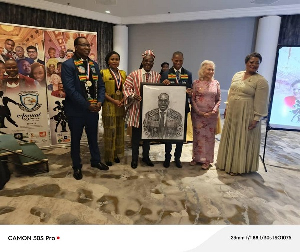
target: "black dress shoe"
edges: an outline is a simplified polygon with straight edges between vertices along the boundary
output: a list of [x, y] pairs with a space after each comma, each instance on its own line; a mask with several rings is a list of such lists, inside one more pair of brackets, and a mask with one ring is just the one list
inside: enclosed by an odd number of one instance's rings
[[165, 168], [169, 168], [170, 164], [170, 160], [165, 160], [163, 163], [163, 165]]
[[120, 163], [120, 159], [117, 157], [114, 159], [115, 163]]
[[148, 165], [149, 166], [153, 167], [154, 165], [150, 159], [151, 158], [142, 158], [142, 161]]
[[81, 180], [83, 176], [81, 170], [82, 169], [74, 169], [73, 173], [73, 177], [77, 180]]
[[175, 163], [177, 168], [182, 168], [182, 164], [180, 160], [181, 159], [175, 159]]
[[112, 162], [109, 161], [104, 163], [108, 166], [112, 166]]
[[91, 167], [96, 168], [102, 170], [109, 170], [109, 167], [107, 165], [100, 162], [99, 163], [93, 164], [91, 164]]
[[136, 161], [132, 161], [131, 163], [131, 167], [134, 169], [138, 168], [137, 167], [137, 162]]

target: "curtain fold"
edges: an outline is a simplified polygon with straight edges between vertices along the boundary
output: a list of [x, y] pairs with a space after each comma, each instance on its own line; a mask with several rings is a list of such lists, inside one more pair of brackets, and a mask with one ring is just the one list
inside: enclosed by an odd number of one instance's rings
[[100, 68], [106, 68], [105, 57], [107, 53], [113, 49], [113, 24], [104, 22], [87, 19], [59, 13], [42, 10], [26, 7], [5, 3], [0, 3], [0, 22], [32, 26], [48, 28], [52, 28], [72, 30], [83, 31], [97, 32], [97, 57]]
[[281, 23], [279, 38], [278, 43], [279, 45], [298, 46], [300, 45], [300, 15], [288, 15], [286, 16], [282, 16]]

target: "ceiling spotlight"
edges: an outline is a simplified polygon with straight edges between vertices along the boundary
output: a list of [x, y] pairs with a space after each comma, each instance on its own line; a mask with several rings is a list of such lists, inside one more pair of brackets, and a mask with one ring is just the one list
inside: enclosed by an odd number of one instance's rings
[[105, 13], [110, 14], [110, 11], [108, 10], [106, 10]]

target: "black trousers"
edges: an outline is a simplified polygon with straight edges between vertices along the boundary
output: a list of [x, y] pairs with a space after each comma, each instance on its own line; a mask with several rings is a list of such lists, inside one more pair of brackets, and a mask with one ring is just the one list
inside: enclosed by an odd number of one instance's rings
[[[132, 127], [132, 161], [137, 162], [138, 162], [139, 150], [139, 143], [141, 139], [141, 134], [142, 132], [141, 123], [139, 127], [140, 128]], [[149, 157], [150, 143], [151, 142], [147, 140], [143, 140], [143, 146], [142, 144], [143, 154], [142, 152], [143, 158], [148, 159]]]
[[84, 127], [85, 129], [88, 140], [89, 148], [91, 156], [90, 162], [93, 164], [97, 164], [101, 161], [99, 149], [98, 144], [98, 123], [99, 117], [98, 113], [92, 112], [88, 112], [82, 117], [74, 117], [72, 116], [68, 117], [68, 124], [70, 129], [71, 135], [71, 154], [73, 169], [77, 169], [82, 167], [80, 155], [80, 142], [82, 135]]
[[[175, 144], [177, 145], [176, 146], [174, 155], [175, 159], [180, 159], [182, 151], [183, 146], [183, 142], [179, 142]], [[165, 159], [167, 160], [171, 160], [171, 157], [172, 143], [165, 143]]]
[[[183, 145], [183, 142], [177, 142], [176, 145], [174, 156], [175, 161], [177, 159], [179, 160], [181, 157]], [[172, 147], [172, 143], [167, 142], [166, 144], [165, 142], [165, 160], [171, 160], [172, 154], [171, 156]], [[189, 113], [189, 110], [188, 105], [187, 103], [185, 114], [186, 112], [185, 119], [185, 127], [186, 129], [187, 121], [187, 113]], [[183, 133], [186, 134], [186, 132]]]

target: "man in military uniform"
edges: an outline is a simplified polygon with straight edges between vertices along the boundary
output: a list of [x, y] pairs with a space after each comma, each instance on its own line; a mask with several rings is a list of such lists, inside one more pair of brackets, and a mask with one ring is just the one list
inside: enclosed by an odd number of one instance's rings
[[174, 138], [182, 136], [183, 132], [182, 131], [183, 127], [182, 120], [182, 115], [178, 112], [170, 108], [168, 108], [170, 103], [169, 99], [169, 95], [166, 93], [161, 93], [158, 97], [158, 108], [149, 111], [145, 114], [145, 118], [143, 122], [144, 131], [148, 138], [169, 139], [174, 139]]

